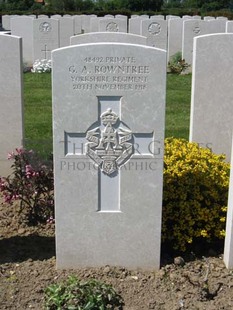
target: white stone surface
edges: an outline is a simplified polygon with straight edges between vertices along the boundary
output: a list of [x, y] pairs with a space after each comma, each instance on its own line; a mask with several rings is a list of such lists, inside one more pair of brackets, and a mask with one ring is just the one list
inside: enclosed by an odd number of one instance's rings
[[219, 20], [223, 20], [228, 21], [228, 18], [226, 17], [220, 16], [215, 19]]
[[[162, 199], [164, 119], [165, 115], [166, 63], [166, 52], [155, 48], [137, 45], [114, 43], [98, 43], [78, 45], [52, 51], [53, 97], [54, 161], [55, 183], [56, 229], [56, 259], [58, 268], [70, 268], [111, 265], [132, 268], [155, 269], [160, 267], [161, 211]], [[89, 156], [95, 154], [94, 158], [101, 165], [105, 163], [102, 169], [113, 167], [111, 158], [98, 160], [99, 156], [110, 153], [117, 155], [121, 169], [109, 175], [101, 171]], [[113, 118], [105, 123], [99, 117], [110, 108], [119, 118], [120, 123], [114, 124]], [[120, 125], [122, 139], [118, 140], [123, 149], [118, 145], [113, 153], [112, 148], [116, 141], [114, 137], [119, 130]], [[131, 134], [134, 138], [134, 148], [130, 149], [132, 145]], [[110, 143], [106, 140], [112, 132]], [[99, 142], [100, 149], [95, 149]], [[126, 162], [123, 161], [123, 150]], [[103, 146], [105, 150], [101, 153]]]
[[125, 15], [118, 14], [114, 16], [116, 17], [114, 18], [119, 18], [123, 19], [127, 21], [128, 19], [129, 18]]
[[147, 18], [139, 16], [138, 17], [132, 18], [129, 19], [129, 30], [128, 32], [132, 34], [142, 35], [141, 34], [141, 21], [144, 20], [149, 20], [149, 17]]
[[70, 38], [70, 45], [84, 44], [88, 43], [109, 42], [114, 42], [125, 43], [143, 45], [147, 45], [147, 38], [142, 36], [130, 34], [122, 33], [118, 33], [116, 32], [114, 33], [98, 32], [96, 33], [91, 33], [74, 36]]
[[116, 18], [100, 18], [99, 21], [99, 31], [102, 32], [123, 32], [127, 33], [127, 20]]
[[207, 22], [199, 20], [191, 19], [193, 20], [186, 20], [183, 22], [182, 41], [182, 57], [188, 64], [192, 64], [193, 50], [193, 38], [197, 36], [206, 34], [206, 30], [205, 25]]
[[215, 20], [215, 17], [211, 16], [204, 16], [203, 20], [205, 21], [214, 20]]
[[153, 19], [157, 19], [164, 20], [165, 19], [164, 15], [153, 15], [149, 18], [152, 20]]
[[56, 19], [59, 19], [63, 17], [59, 14], [54, 14], [56, 15], [51, 15], [50, 19], [51, 18]]
[[50, 17], [48, 15], [40, 14], [42, 15], [38, 15], [37, 18], [40, 18], [45, 19]]
[[34, 18], [32, 17], [22, 16], [20, 17], [12, 18], [11, 21], [11, 33], [12, 35], [22, 37], [23, 55], [23, 61], [30, 67], [33, 63], [33, 22]]
[[62, 17], [59, 21], [59, 45], [60, 47], [69, 46], [70, 44], [70, 37], [74, 35], [74, 19], [71, 17]]
[[10, 15], [2, 15], [2, 26], [4, 30], [11, 30], [10, 19], [11, 19]]
[[92, 15], [81, 15], [82, 23], [82, 32], [85, 33], [89, 33], [90, 31], [90, 22], [91, 18], [96, 17], [98, 17], [94, 14], [90, 14]]
[[227, 21], [226, 24], [226, 32], [229, 33], [233, 33], [233, 21]]
[[201, 20], [201, 16], [197, 15], [194, 15], [192, 18], [196, 20]]
[[178, 18], [179, 20], [180, 16], [172, 15], [167, 15], [166, 18], [166, 20], [177, 18]]
[[182, 37], [183, 25], [183, 21], [187, 19], [169, 19], [168, 22], [168, 52], [167, 57], [169, 62], [170, 57], [174, 55], [178, 52], [181, 52], [182, 50]]
[[10, 167], [12, 163], [7, 158], [8, 153], [13, 151], [17, 148], [22, 146], [24, 134], [23, 133], [23, 81], [22, 74], [23, 70], [22, 65], [22, 39], [15, 36], [0, 34], [0, 104], [1, 108], [0, 119], [0, 142], [1, 146], [0, 151], [0, 176], [8, 176], [12, 171]]
[[142, 20], [141, 23], [141, 35], [147, 37], [147, 44], [154, 47], [163, 49], [167, 50], [167, 21], [165, 20]]
[[74, 24], [74, 35], [77, 35], [82, 33], [82, 19], [80, 15], [75, 15], [73, 16]]
[[183, 26], [183, 30], [182, 51], [182, 57], [187, 63], [192, 64], [193, 42], [193, 38], [197, 36], [216, 33], [225, 33], [226, 25], [226, 21], [224, 20], [212, 20], [208, 21], [193, 19], [194, 20], [190, 20], [184, 21]]
[[92, 17], [90, 20], [90, 31], [91, 33], [95, 32], [99, 32], [99, 17]]
[[233, 269], [233, 140], [232, 140], [231, 161], [230, 182], [229, 186], [228, 203], [227, 213], [226, 224], [226, 229], [224, 249], [224, 255], [223, 259], [225, 264], [228, 269]]
[[58, 48], [59, 46], [59, 20], [57, 19], [51, 19], [53, 18], [47, 19], [46, 19], [41, 18], [33, 20], [33, 60], [50, 59], [51, 59], [51, 51]]
[[233, 90], [232, 86], [233, 80], [233, 73], [232, 69], [233, 63], [232, 53], [233, 47], [233, 34], [212, 34], [198, 37], [194, 39], [194, 51], [192, 85], [191, 112], [190, 121], [190, 141], [197, 142], [212, 149], [215, 153], [219, 154], [223, 153], [227, 155], [227, 160], [230, 160], [233, 117]]

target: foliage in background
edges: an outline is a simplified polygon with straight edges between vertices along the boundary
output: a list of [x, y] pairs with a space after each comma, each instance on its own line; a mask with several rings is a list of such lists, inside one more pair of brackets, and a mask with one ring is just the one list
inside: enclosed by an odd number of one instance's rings
[[171, 73], [182, 74], [180, 73], [185, 73], [185, 71], [191, 66], [187, 63], [186, 63], [184, 59], [182, 59], [182, 55], [181, 52], [177, 52], [177, 53], [170, 57], [170, 59], [168, 63], [168, 67]]
[[64, 283], [53, 284], [47, 287], [45, 291], [45, 308], [48, 310], [57, 310], [61, 309], [66, 310], [94, 310], [117, 309], [123, 309], [124, 303], [120, 295], [116, 293], [114, 289], [109, 285], [100, 282], [95, 280], [89, 280], [83, 283], [74, 276], [70, 276], [66, 282]]
[[53, 171], [51, 167], [40, 161], [36, 154], [32, 151], [27, 151], [23, 149], [16, 149], [15, 153], [13, 152], [8, 155], [8, 159], [14, 161], [12, 165], [13, 173], [7, 177], [0, 177], [0, 191], [3, 195], [4, 201], [9, 204], [11, 204], [16, 200], [20, 200], [20, 208], [24, 215], [27, 219], [29, 224], [36, 224], [39, 222], [53, 221], [54, 215], [54, 198]]
[[163, 0], [45, 0], [44, 3], [37, 3], [33, 0], [2, 0], [0, 3], [0, 11], [15, 14], [13, 13], [22, 14], [28, 13], [43, 14], [49, 14], [60, 13], [58, 14], [71, 13], [75, 14], [79, 13], [83, 14], [92, 12], [93, 13], [105, 12], [105, 14], [114, 14], [114, 11], [119, 11], [118, 14], [123, 14], [124, 10], [129, 17], [132, 12], [143, 13], [151, 11], [151, 15], [155, 14], [155, 11], [165, 15], [194, 15], [208, 13], [213, 10], [219, 16], [226, 15], [221, 13], [220, 10], [225, 10], [226, 14], [230, 14], [233, 9], [233, 0], [182, 0], [184, 1], [176, 0], [171, 0], [167, 1]]
[[210, 242], [224, 238], [225, 234], [225, 226], [227, 205], [230, 165], [224, 161], [225, 157], [222, 155], [217, 155], [207, 148], [201, 148], [195, 143], [190, 143], [183, 139], [176, 139], [168, 138], [165, 142], [164, 171], [163, 206], [163, 215], [162, 240], [175, 249], [185, 251], [193, 243], [198, 240]]

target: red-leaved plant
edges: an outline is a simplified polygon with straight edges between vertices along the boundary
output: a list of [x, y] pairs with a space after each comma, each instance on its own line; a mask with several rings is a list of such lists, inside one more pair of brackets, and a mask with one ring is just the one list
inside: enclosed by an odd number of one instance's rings
[[11, 204], [16, 200], [20, 200], [20, 210], [23, 211], [27, 218], [29, 224], [36, 224], [40, 222], [46, 222], [50, 223], [54, 222], [54, 193], [53, 170], [51, 166], [40, 161], [38, 156], [32, 151], [28, 151], [24, 149], [16, 149], [16, 151], [8, 154], [8, 159], [14, 161], [11, 167], [12, 167], [13, 171], [11, 175], [7, 177], [0, 177], [0, 191], [3, 195], [4, 202]]

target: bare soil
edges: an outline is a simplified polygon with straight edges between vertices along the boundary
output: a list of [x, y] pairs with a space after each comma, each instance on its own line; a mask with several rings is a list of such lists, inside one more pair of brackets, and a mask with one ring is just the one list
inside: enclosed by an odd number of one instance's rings
[[175, 258], [171, 264], [163, 264], [159, 271], [148, 272], [105, 266], [101, 268], [90, 268], [74, 270], [56, 270], [55, 266], [56, 262], [55, 253], [54, 224], [40, 225], [36, 227], [29, 227], [24, 221], [20, 221], [18, 205], [12, 207], [1, 203], [0, 208], [0, 309], [13, 309], [17, 310], [32, 309], [44, 309], [44, 289], [50, 284], [66, 280], [68, 275], [76, 275], [81, 279], [89, 279], [93, 278], [112, 285], [123, 298], [125, 303], [124, 310], [141, 310], [145, 309], [168, 310], [181, 310], [185, 309], [192, 310], [233, 310], [233, 270], [226, 270], [221, 256], [204, 257], [200, 259], [194, 258], [190, 261], [186, 261], [179, 257]]

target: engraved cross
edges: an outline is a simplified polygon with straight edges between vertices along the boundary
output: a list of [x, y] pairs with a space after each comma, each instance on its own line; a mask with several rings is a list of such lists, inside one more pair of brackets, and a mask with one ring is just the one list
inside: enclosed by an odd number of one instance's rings
[[133, 157], [138, 159], [148, 157], [154, 157], [153, 151], [150, 147], [153, 142], [154, 133], [132, 133], [129, 127], [121, 121], [121, 97], [111, 96], [102, 96], [98, 98], [99, 120], [91, 126], [89, 128], [86, 133], [65, 133], [65, 150], [66, 156], [73, 155], [79, 156], [85, 154], [99, 167], [98, 188], [99, 200], [98, 212], [120, 212], [120, 185], [121, 173], [120, 169]]

